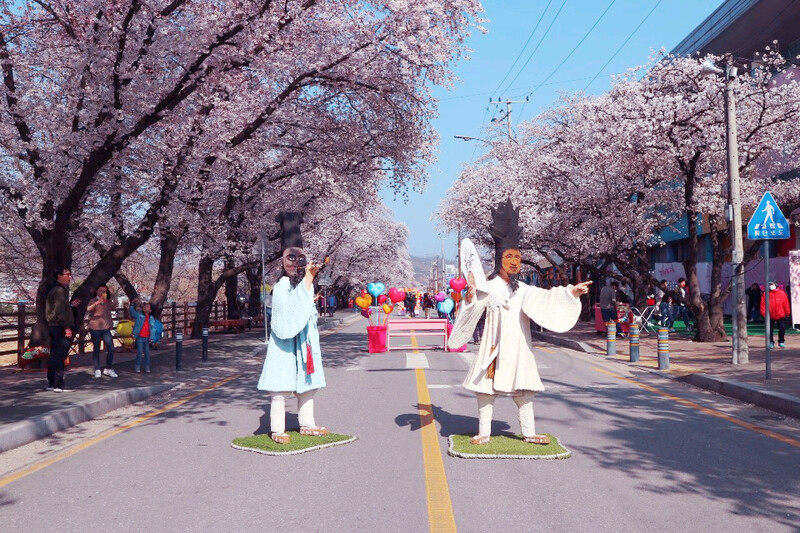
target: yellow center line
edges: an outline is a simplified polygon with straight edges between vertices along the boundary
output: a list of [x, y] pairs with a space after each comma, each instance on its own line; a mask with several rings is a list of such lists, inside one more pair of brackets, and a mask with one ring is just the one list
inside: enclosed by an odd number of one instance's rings
[[[433, 409], [426, 380], [424, 369], [418, 367], [415, 371], [418, 399], [418, 408], [420, 420], [420, 428], [423, 452], [423, 459], [426, 483], [427, 502], [429, 518], [429, 527], [431, 532], [457, 532], [446, 475], [434, 419]], [[414, 352], [418, 352], [416, 338], [412, 334], [411, 339]]]
[[734, 424], [756, 432], [789, 445], [800, 448], [800, 440], [780, 434], [760, 426], [745, 421], [717, 410], [702, 406], [694, 402], [671, 394], [656, 388], [598, 367], [594, 367], [594, 370], [634, 385], [676, 402], [683, 405], [697, 410], [705, 414], [719, 418]]
[[537, 349], [548, 353], [555, 354], [556, 352], [555, 350], [545, 347], [540, 347], [542, 346], [535, 348]]
[[57, 462], [72, 456], [91, 446], [143, 423], [170, 410], [178, 407], [204, 394], [238, 378], [240, 374], [236, 374], [223, 379], [182, 399], [171, 403], [161, 408], [157, 409], [88, 440], [54, 456], [30, 466], [18, 472], [0, 478], [0, 488], [28, 475], [43, 469]]

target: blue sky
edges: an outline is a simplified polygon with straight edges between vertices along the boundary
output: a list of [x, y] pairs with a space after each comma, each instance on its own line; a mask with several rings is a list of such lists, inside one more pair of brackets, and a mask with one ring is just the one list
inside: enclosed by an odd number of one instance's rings
[[382, 197], [394, 211], [396, 219], [406, 224], [410, 229], [409, 248], [411, 255], [422, 256], [440, 254], [444, 237], [445, 254], [450, 262], [456, 258], [456, 235], [442, 235], [436, 231], [437, 221], [429, 219], [463, 167], [480, 154], [480, 143], [455, 139], [454, 135], [483, 137], [492, 117], [501, 117], [504, 110], [489, 104], [489, 98], [521, 100], [530, 97], [529, 104], [513, 106], [512, 125], [529, 119], [552, 104], [558, 93], [582, 91], [599, 94], [609, 90], [611, 75], [647, 62], [653, 50], [664, 48], [670, 50], [724, 2], [718, 0], [484, 0], [487, 34], [474, 34], [469, 41], [470, 57], [456, 65], [455, 71], [460, 80], [452, 90], [437, 89], [436, 94], [440, 101], [440, 115], [433, 125], [440, 135], [439, 162], [431, 168], [428, 186], [423, 194], [410, 192], [407, 205], [387, 191]]

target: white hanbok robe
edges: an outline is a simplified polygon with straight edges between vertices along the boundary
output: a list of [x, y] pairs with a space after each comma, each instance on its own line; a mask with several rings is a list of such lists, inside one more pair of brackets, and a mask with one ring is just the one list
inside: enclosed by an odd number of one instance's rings
[[[319, 344], [319, 333], [317, 325], [318, 314], [313, 299], [313, 286], [309, 291], [302, 280], [296, 287], [292, 288], [288, 277], [283, 276], [273, 288], [273, 311], [270, 326], [270, 336], [266, 356], [257, 388], [261, 390], [276, 392], [294, 391], [298, 394], [326, 386]], [[307, 373], [308, 346], [311, 350], [314, 373]]]
[[[543, 391], [544, 387], [539, 374], [531, 344], [530, 320], [551, 331], [564, 332], [572, 328], [578, 320], [581, 310], [581, 301], [570, 293], [571, 286], [554, 288], [547, 290], [520, 283], [514, 294], [507, 283], [498, 276], [488, 282], [488, 293], [478, 292], [472, 302], [463, 306], [460, 310], [448, 342], [450, 349], [466, 344], [485, 309], [486, 315], [484, 331], [478, 353], [463, 384], [466, 389], [485, 394], [512, 393], [519, 391]], [[487, 369], [496, 358], [494, 379], [487, 377]]]

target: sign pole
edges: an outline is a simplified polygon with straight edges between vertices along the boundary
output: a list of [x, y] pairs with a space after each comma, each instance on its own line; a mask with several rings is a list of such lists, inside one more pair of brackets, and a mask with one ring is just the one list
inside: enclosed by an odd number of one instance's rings
[[771, 357], [770, 344], [771, 322], [770, 312], [769, 265], [769, 242], [766, 240], [763, 241], [763, 251], [765, 258], [765, 363], [765, 379], [771, 379]]

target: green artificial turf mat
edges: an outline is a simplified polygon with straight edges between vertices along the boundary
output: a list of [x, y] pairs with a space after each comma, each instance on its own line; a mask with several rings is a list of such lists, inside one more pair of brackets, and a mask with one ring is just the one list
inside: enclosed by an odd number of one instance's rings
[[237, 449], [270, 455], [292, 455], [329, 447], [348, 444], [356, 440], [355, 436], [331, 433], [323, 437], [300, 435], [299, 431], [287, 431], [286, 433], [291, 436], [291, 442], [287, 444], [274, 443], [269, 434], [264, 434], [235, 438], [231, 446]]
[[563, 446], [557, 438], [547, 433], [552, 442], [548, 445], [525, 443], [521, 435], [493, 435], [489, 443], [482, 445], [474, 445], [470, 444], [471, 435], [453, 435], [449, 437], [449, 455], [464, 458], [491, 459], [565, 459], [571, 457], [571, 452]]

